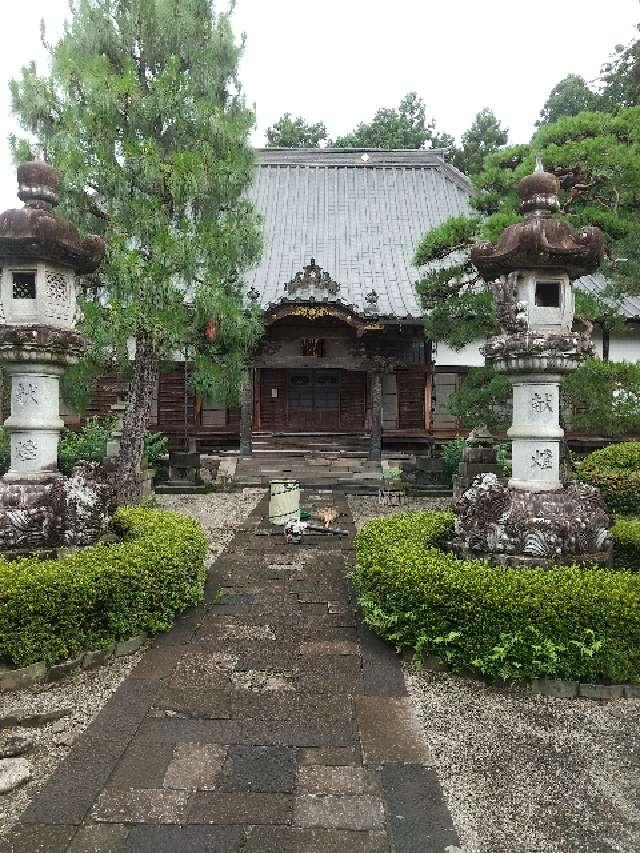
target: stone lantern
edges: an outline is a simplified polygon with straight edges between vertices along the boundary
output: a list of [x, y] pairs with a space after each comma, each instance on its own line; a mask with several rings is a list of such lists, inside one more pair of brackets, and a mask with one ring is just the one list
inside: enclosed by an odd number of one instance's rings
[[[11, 466], [0, 487], [0, 547], [48, 547], [59, 535], [61, 511], [51, 511], [56, 503], [64, 502], [61, 486], [62, 477], [57, 470], [57, 445], [63, 424], [59, 412], [59, 381], [65, 367], [76, 362], [86, 349], [86, 339], [76, 331], [78, 275], [96, 270], [105, 254], [104, 242], [97, 236], [82, 237], [71, 223], [56, 213], [60, 179], [58, 173], [44, 161], [23, 163], [18, 169], [19, 196], [25, 208], [7, 211], [0, 216], [0, 360], [11, 379], [11, 414], [4, 424], [11, 436]], [[40, 536], [34, 529], [40, 521], [43, 526]]]
[[576, 482], [565, 486], [561, 474], [560, 445], [565, 433], [560, 425], [560, 383], [563, 375], [575, 368], [583, 357], [592, 353], [589, 327], [575, 329], [573, 279], [597, 270], [604, 252], [603, 234], [596, 228], [577, 229], [552, 215], [559, 210], [559, 180], [544, 170], [539, 160], [534, 173], [524, 178], [519, 185], [520, 210], [524, 221], [507, 227], [496, 244], [480, 243], [473, 248], [471, 258], [494, 292], [501, 333], [489, 339], [483, 349], [488, 362], [509, 378], [513, 388], [513, 420], [507, 436], [512, 440], [512, 476], [506, 488], [492, 475], [486, 475], [464, 494], [457, 505], [456, 547], [462, 554], [489, 554], [494, 562], [522, 564], [586, 561], [605, 562], [608, 554], [608, 518], [598, 491]]

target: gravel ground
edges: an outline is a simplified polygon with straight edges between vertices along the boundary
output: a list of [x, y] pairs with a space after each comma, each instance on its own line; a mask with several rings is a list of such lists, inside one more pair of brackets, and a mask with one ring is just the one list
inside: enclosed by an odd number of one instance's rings
[[[27, 736], [33, 739], [33, 747], [25, 756], [31, 765], [32, 777], [26, 784], [0, 797], [0, 836], [8, 831], [44, 782], [66, 756], [75, 742], [144, 654], [145, 648], [130, 656], [115, 658], [98, 670], [80, 672], [57, 683], [15, 692], [0, 694], [0, 750], [7, 739], [17, 736]], [[191, 515], [201, 522], [209, 541], [209, 551], [207, 560], [210, 564], [224, 549], [233, 536], [236, 528], [240, 526], [264, 494], [263, 490], [254, 489], [228, 494], [158, 496], [158, 504], [165, 508]], [[1, 718], [10, 715], [22, 716], [55, 711], [65, 715], [59, 719], [38, 727], [3, 727]]]
[[[563, 700], [529, 696], [525, 691], [507, 691], [470, 679], [422, 670], [406, 669], [406, 684], [425, 732], [464, 853], [638, 853], [640, 849], [640, 700], [601, 702], [586, 700]], [[358, 527], [370, 517], [390, 513], [373, 499], [349, 501]], [[441, 508], [437, 501], [416, 501], [407, 506], [411, 509]]]

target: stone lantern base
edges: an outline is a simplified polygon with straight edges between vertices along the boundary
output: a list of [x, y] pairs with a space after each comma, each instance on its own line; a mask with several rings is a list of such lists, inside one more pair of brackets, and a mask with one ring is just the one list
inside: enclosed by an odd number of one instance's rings
[[598, 489], [579, 483], [571, 483], [564, 488], [544, 491], [513, 490], [501, 485], [494, 474], [486, 474], [477, 478], [456, 504], [456, 521], [454, 549], [459, 556], [471, 559], [485, 558], [495, 565], [518, 566], [544, 566], [588, 563], [609, 566], [611, 561], [611, 547], [608, 528], [609, 518]]
[[37, 553], [47, 555], [55, 553], [59, 548], [94, 544], [108, 529], [114, 496], [113, 479], [101, 464], [83, 461], [75, 466], [69, 478], [56, 471], [39, 476], [31, 475], [20, 480], [4, 479], [0, 482], [0, 550], [4, 556], [15, 557]]

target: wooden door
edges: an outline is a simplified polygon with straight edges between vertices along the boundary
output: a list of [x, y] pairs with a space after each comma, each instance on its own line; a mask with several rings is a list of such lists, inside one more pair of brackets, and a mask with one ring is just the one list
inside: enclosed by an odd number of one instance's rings
[[359, 371], [350, 371], [344, 370], [342, 374], [342, 378], [340, 390], [340, 428], [344, 431], [363, 431], [365, 423], [366, 401], [366, 373]]
[[281, 431], [287, 429], [287, 387], [288, 371], [284, 369], [271, 369], [263, 368], [260, 373], [261, 388], [260, 393], [260, 419], [261, 429], [266, 430]]
[[425, 368], [418, 368], [400, 369], [396, 371], [398, 406], [398, 421], [399, 429], [416, 430], [425, 430]]
[[[184, 432], [185, 415], [185, 376], [184, 365], [176, 365], [172, 371], [160, 374], [158, 388], [157, 421], [159, 431], [170, 433]], [[188, 391], [187, 408], [187, 425], [194, 425], [194, 402], [192, 393]]]

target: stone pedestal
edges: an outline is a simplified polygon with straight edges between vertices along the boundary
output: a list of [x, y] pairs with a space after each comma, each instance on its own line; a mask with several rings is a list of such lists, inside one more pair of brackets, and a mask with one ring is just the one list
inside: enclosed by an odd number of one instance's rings
[[513, 423], [507, 434], [512, 441], [512, 475], [508, 486], [513, 489], [538, 491], [559, 489], [561, 485], [560, 472], [560, 443], [564, 436], [559, 420], [560, 408], [560, 375], [533, 373], [509, 377], [513, 388]]

